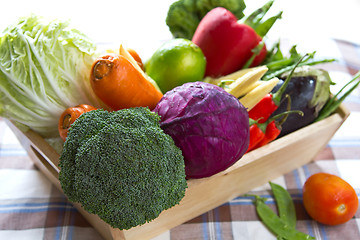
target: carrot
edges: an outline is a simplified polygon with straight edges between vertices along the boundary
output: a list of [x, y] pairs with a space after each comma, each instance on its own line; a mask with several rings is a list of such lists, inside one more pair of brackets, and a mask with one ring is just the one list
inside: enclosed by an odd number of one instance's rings
[[65, 141], [68, 133], [68, 130], [73, 122], [82, 114], [89, 111], [96, 110], [96, 108], [90, 105], [85, 104], [81, 104], [74, 107], [70, 107], [65, 110], [59, 118], [58, 127], [59, 134], [62, 140]]
[[90, 77], [91, 85], [95, 94], [107, 105], [114, 110], [133, 107], [148, 107], [152, 110], [156, 105], [163, 95], [150, 78], [144, 72], [129, 52], [120, 46], [120, 54], [111, 53], [100, 56], [95, 61], [92, 66]]
[[129, 48], [127, 48], [127, 50], [129, 53], [134, 59], [140, 67], [143, 71], [144, 69], [144, 65], [141, 58], [137, 52], [133, 49]]

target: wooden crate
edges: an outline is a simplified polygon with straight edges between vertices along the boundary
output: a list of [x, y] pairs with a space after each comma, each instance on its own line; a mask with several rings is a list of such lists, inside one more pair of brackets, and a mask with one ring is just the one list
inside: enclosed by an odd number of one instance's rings
[[[256, 150], [250, 152], [246, 154], [236, 163], [224, 171], [208, 178], [188, 180], [188, 188], [180, 204], [162, 212], [159, 217], [149, 223], [126, 230], [113, 229], [96, 215], [87, 213], [78, 203], [73, 204], [105, 239], [123, 240], [142, 239], [150, 239], [170, 229], [204, 213], [234, 198], [270, 181], [311, 161], [325, 146], [348, 116], [350, 114], [344, 106], [340, 106], [336, 113], [323, 120], [310, 125], [292, 133]], [[59, 170], [59, 155], [46, 141], [33, 131], [23, 132], [10, 122], [7, 122], [35, 164], [49, 179], [62, 192], [58, 178]]]

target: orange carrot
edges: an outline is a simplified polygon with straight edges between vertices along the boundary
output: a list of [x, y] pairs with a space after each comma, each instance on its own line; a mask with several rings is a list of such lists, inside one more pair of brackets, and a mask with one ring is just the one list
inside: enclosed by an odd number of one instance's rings
[[144, 69], [144, 65], [141, 58], [135, 50], [130, 48], [127, 48], [127, 50], [137, 63], [140, 67], [143, 71]]
[[101, 56], [96, 59], [92, 66], [90, 77], [91, 85], [95, 94], [107, 105], [114, 110], [133, 107], [148, 107], [152, 110], [161, 98], [163, 94], [151, 83], [150, 79], [142, 70], [128, 51], [121, 48], [120, 54], [109, 53]]
[[58, 128], [59, 134], [63, 141], [65, 141], [68, 133], [68, 130], [73, 122], [82, 114], [89, 111], [96, 110], [96, 108], [90, 105], [82, 104], [81, 104], [74, 107], [67, 108], [62, 114], [59, 119], [58, 126]]

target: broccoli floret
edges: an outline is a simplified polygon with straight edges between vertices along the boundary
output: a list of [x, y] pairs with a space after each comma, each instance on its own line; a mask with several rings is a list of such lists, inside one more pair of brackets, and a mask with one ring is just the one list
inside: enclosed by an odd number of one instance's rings
[[203, 17], [212, 9], [218, 7], [223, 7], [227, 9], [233, 13], [239, 20], [244, 16], [243, 12], [246, 6], [243, 0], [179, 0], [170, 5], [167, 15], [166, 19], [166, 23], [170, 31], [175, 38], [183, 38], [191, 40], [193, 36], [198, 25]]
[[171, 137], [162, 131], [159, 124], [160, 118], [157, 114], [152, 112], [147, 108], [132, 108], [110, 112], [101, 109], [82, 114], [71, 126], [60, 157], [60, 168], [59, 179], [64, 192], [68, 197], [70, 201], [81, 203], [85, 210], [98, 216], [114, 228], [127, 229], [153, 220], [164, 210], [178, 204], [184, 196], [187, 185], [185, 177], [185, 166], [181, 150], [175, 144]]

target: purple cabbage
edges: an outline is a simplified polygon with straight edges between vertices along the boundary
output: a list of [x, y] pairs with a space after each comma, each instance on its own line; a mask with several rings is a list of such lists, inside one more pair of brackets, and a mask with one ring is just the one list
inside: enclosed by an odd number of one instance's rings
[[211, 176], [226, 169], [240, 159], [247, 150], [249, 143], [249, 118], [246, 108], [240, 103], [238, 99], [221, 88], [212, 84], [201, 82], [191, 82], [175, 88], [165, 94], [153, 111], [157, 113], [161, 116], [160, 126], [164, 132], [170, 135], [173, 139], [176, 145], [182, 150], [185, 161], [185, 170], [187, 178], [201, 178]]

